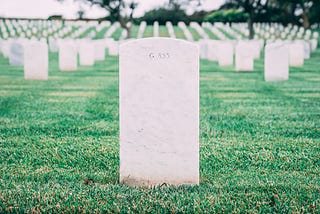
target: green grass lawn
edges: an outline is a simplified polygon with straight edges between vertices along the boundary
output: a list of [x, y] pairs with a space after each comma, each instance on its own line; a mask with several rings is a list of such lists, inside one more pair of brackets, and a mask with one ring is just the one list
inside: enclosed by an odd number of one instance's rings
[[184, 33], [181, 28], [177, 26], [173, 26], [175, 35], [177, 39], [186, 39], [186, 37]]
[[[55, 212], [62, 213], [95, 212], [164, 213], [243, 212], [311, 213], [320, 213], [320, 208], [320, 48], [307, 62], [303, 68], [291, 69], [289, 82], [267, 83], [263, 81], [263, 60], [257, 61], [254, 72], [250, 73], [237, 73], [230, 67], [220, 69], [216, 63], [201, 60], [200, 125], [200, 186], [158, 187], [153, 189], [128, 187], [119, 183], [119, 131], [118, 58], [108, 57], [106, 61], [97, 63], [94, 67], [80, 67], [77, 72], [67, 72], [63, 73], [58, 71], [57, 54], [50, 54], [49, 81], [29, 81], [23, 80], [23, 67], [9, 67], [7, 60], [0, 56], [0, 213], [13, 212]], [[148, 35], [152, 31], [147, 28]]]

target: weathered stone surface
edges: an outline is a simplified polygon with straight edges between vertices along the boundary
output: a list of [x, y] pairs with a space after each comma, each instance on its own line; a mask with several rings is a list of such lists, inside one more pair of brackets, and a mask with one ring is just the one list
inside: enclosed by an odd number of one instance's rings
[[162, 38], [151, 38], [129, 42], [120, 46], [120, 181], [129, 185], [138, 185], [151, 186], [165, 183], [174, 185], [199, 183], [199, 54], [198, 47], [191, 43], [181, 40]]

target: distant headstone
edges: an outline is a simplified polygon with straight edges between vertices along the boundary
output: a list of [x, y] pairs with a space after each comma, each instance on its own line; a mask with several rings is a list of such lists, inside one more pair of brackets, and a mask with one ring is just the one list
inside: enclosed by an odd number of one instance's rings
[[9, 61], [10, 65], [17, 66], [23, 66], [24, 64], [24, 46], [22, 42], [20, 42], [16, 41], [12, 43], [10, 47]]
[[227, 41], [222, 41], [224, 42], [220, 42], [218, 46], [218, 60], [219, 66], [231, 66], [233, 65], [234, 51], [234, 47], [232, 43]]
[[11, 40], [3, 40], [1, 50], [3, 54], [4, 57], [7, 58], [9, 57], [10, 53], [11, 45], [13, 41]]
[[106, 46], [104, 40], [98, 40], [94, 41], [94, 50], [95, 60], [98, 61], [104, 61], [105, 59], [106, 50]]
[[311, 43], [308, 41], [299, 41], [303, 44], [304, 48], [304, 59], [310, 59], [311, 51]]
[[78, 57], [77, 53], [78, 53], [76, 45], [73, 41], [60, 41], [59, 44], [59, 67], [61, 71], [73, 71], [77, 70], [78, 62]]
[[126, 43], [120, 46], [120, 181], [128, 185], [137, 186], [153, 186], [165, 183], [174, 185], [199, 183], [199, 53], [197, 45], [181, 40], [162, 38], [147, 38]]
[[210, 61], [218, 61], [218, 50], [217, 52], [220, 42], [222, 41], [218, 40], [206, 40], [207, 46], [207, 59]]
[[48, 46], [46, 43], [42, 42], [31, 42], [27, 44], [26, 43], [24, 53], [25, 57], [24, 68], [24, 78], [30, 80], [47, 80], [48, 78]]
[[265, 80], [268, 81], [283, 81], [288, 80], [289, 76], [289, 52], [288, 47], [286, 44], [282, 43], [273, 43], [275, 44], [270, 44], [266, 45], [265, 50], [265, 59], [264, 72]]
[[87, 40], [83, 40], [85, 41], [81, 41], [79, 49], [79, 64], [82, 66], [93, 66], [95, 62], [95, 49], [94, 45], [91, 41]]
[[119, 54], [119, 43], [118, 41], [110, 40], [110, 42], [109, 40], [107, 44], [108, 50], [108, 52], [110, 56], [118, 56]]
[[289, 45], [289, 65], [292, 66], [297, 66], [295, 67], [303, 66], [304, 64], [304, 45], [300, 42], [294, 42]]
[[236, 55], [235, 59], [236, 69], [238, 71], [253, 71], [254, 67], [254, 56], [253, 52], [254, 52], [251, 47], [252, 47], [251, 45], [245, 42], [239, 42], [236, 47]]
[[58, 40], [54, 39], [49, 39], [49, 47], [50, 51], [55, 53], [59, 51], [59, 45], [57, 44], [59, 44]]
[[311, 42], [311, 50], [314, 51], [317, 49], [318, 45], [318, 40], [317, 39], [313, 39], [309, 42]]
[[153, 32], [154, 30], [153, 35], [155, 37], [159, 37], [159, 24], [156, 20], [154, 23], [154, 27], [153, 25], [154, 29]]
[[200, 58], [203, 59], [207, 59], [208, 57], [208, 40], [204, 39], [200, 40], [197, 43], [199, 47], [200, 53]]

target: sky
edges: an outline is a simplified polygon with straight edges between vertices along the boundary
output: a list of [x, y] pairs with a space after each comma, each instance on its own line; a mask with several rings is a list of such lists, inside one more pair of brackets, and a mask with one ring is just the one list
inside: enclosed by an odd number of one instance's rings
[[[67, 0], [63, 3], [60, 3], [55, 0], [0, 0], [0, 17], [4, 17], [25, 18], [47, 18], [51, 15], [63, 15], [64, 18], [76, 18], [76, 14], [79, 9], [79, 3], [75, 3], [74, 0]], [[136, 17], [142, 16], [146, 11], [159, 7], [169, 1], [167, 0], [134, 0], [139, 3], [139, 6], [135, 12]], [[85, 14], [86, 18], [98, 18], [103, 17], [107, 15], [105, 10], [101, 9], [96, 6], [91, 7], [85, 4], [82, 4], [82, 8], [86, 11]], [[202, 9], [207, 10], [217, 9], [225, 0], [203, 0]]]

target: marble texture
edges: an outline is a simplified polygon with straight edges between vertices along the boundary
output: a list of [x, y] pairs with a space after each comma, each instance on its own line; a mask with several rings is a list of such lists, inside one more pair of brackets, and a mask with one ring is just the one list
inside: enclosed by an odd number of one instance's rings
[[77, 70], [78, 64], [78, 53], [76, 44], [72, 41], [60, 41], [59, 44], [59, 67], [61, 71], [73, 71]]
[[128, 42], [120, 46], [120, 174], [120, 182], [133, 186], [153, 186], [165, 183], [175, 185], [188, 184], [193, 185], [199, 183], [199, 50], [197, 45], [181, 40], [165, 38], [149, 38]]
[[27, 44], [26, 43], [24, 53], [25, 57], [24, 70], [24, 78], [28, 80], [47, 80], [48, 78], [48, 46], [46, 43], [42, 42], [31, 42]]
[[285, 81], [289, 79], [289, 52], [288, 47], [286, 44], [282, 43], [273, 43], [275, 44], [270, 44], [266, 45], [265, 50], [265, 56], [264, 73], [265, 81]]

